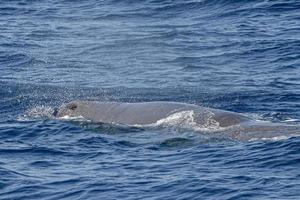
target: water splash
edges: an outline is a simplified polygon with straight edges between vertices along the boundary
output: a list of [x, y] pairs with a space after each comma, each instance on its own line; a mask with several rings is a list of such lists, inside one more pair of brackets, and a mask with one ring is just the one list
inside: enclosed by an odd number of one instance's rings
[[18, 121], [27, 121], [35, 119], [50, 119], [54, 118], [53, 114], [54, 112], [54, 108], [50, 106], [46, 106], [42, 105], [40, 106], [36, 106], [32, 108], [31, 108], [24, 113], [26, 114], [20, 115], [17, 118]]
[[[217, 131], [222, 129], [217, 121], [213, 119], [214, 115], [215, 114], [208, 110], [201, 115], [202, 116], [197, 116], [195, 112], [193, 110], [189, 110], [187, 111], [182, 111], [174, 113], [166, 117], [159, 120], [156, 123], [148, 125], [145, 126], [152, 127], [173, 128], [181, 130], [191, 130], [199, 132], [206, 132]], [[196, 117], [200, 119], [201, 123], [197, 122], [200, 120], [196, 120]]]

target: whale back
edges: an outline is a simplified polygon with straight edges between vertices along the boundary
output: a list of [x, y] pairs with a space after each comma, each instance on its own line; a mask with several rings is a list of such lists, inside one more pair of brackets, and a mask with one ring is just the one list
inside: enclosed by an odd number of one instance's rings
[[250, 120], [249, 118], [237, 113], [216, 109], [212, 109], [192, 104], [172, 102], [154, 102], [132, 103], [110, 102], [86, 101], [74, 101], [62, 106], [59, 110], [57, 114], [58, 117], [70, 116], [71, 117], [82, 117], [90, 121], [109, 123], [113, 122], [131, 125], [139, 125], [152, 124], [173, 114], [185, 111], [192, 111], [194, 114], [194, 121], [199, 124], [207, 124], [208, 120], [213, 120], [221, 127], [225, 127], [235, 125]]

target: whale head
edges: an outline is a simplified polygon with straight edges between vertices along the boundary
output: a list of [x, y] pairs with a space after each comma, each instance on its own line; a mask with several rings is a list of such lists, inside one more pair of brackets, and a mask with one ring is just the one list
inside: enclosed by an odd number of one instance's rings
[[67, 116], [74, 117], [78, 116], [78, 111], [80, 110], [81, 106], [82, 106], [80, 102], [73, 101], [75, 102], [71, 102], [63, 105], [59, 108], [55, 110], [53, 114], [54, 116], [59, 118]]

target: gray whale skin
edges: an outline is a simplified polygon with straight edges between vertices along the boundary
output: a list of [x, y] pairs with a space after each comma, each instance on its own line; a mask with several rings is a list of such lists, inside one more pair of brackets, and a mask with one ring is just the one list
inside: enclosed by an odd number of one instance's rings
[[271, 138], [281, 136], [293, 136], [300, 135], [300, 126], [294, 125], [289, 125], [282, 123], [260, 122], [238, 113], [216, 109], [203, 107], [198, 105], [174, 102], [148, 102], [134, 103], [112, 102], [86, 101], [72, 101], [72, 102], [62, 105], [54, 115], [59, 118], [66, 116], [75, 117], [82, 117], [93, 122], [111, 123], [113, 122], [128, 125], [145, 125], [152, 124], [173, 114], [184, 111], [193, 111], [194, 115], [194, 120], [197, 124], [202, 125], [207, 124], [208, 119], [215, 121], [222, 130], [222, 132], [232, 137], [244, 140], [248, 140], [252, 138], [260, 139], [265, 138]]

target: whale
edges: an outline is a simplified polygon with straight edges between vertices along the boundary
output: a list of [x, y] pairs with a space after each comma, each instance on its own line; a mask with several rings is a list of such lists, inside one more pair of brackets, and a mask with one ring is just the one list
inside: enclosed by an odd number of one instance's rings
[[162, 120], [179, 113], [192, 112], [193, 116], [193, 123], [199, 126], [208, 128], [213, 127], [215, 131], [211, 134], [220, 134], [241, 140], [251, 140], [258, 139], [275, 138], [287, 136], [296, 136], [300, 135], [300, 126], [281, 123], [276, 123], [264, 121], [259, 121], [243, 114], [219, 109], [204, 107], [199, 105], [176, 102], [167, 102], [163, 101], [130, 103], [124, 102], [112, 102], [90, 101], [81, 101], [77, 100], [64, 104], [57, 109], [53, 115], [57, 118], [82, 118], [92, 122], [124, 124], [130, 126], [140, 126], [154, 124]]
[[185, 111], [194, 111], [196, 123], [203, 124], [207, 122], [207, 118], [209, 117], [213, 120], [218, 123], [220, 127], [225, 127], [237, 124], [250, 120], [249, 118], [241, 114], [217, 109], [212, 109], [192, 104], [172, 102], [148, 102], [132, 103], [110, 102], [86, 101], [74, 101], [61, 106], [55, 115], [58, 117], [62, 117], [66, 116], [71, 117], [82, 117], [87, 120], [95, 122], [112, 123], [117, 123], [129, 125], [143, 125], [152, 124], [173, 114]]

